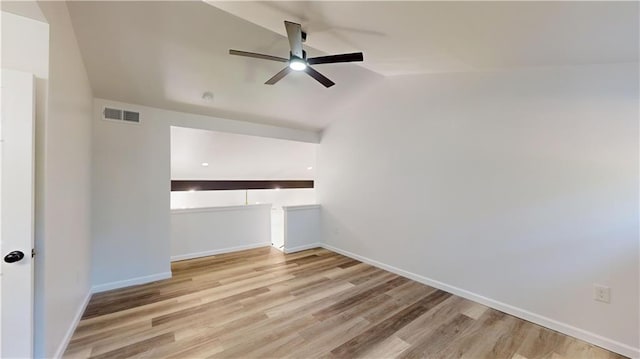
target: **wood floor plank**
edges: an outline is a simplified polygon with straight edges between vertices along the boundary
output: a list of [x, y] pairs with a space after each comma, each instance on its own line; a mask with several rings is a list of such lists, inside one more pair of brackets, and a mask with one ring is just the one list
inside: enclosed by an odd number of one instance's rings
[[228, 297], [222, 298], [212, 302], [209, 302], [170, 313], [155, 317], [152, 320], [152, 326], [156, 326], [174, 321], [188, 320], [190, 316], [198, 316], [205, 315], [208, 310], [215, 310], [225, 303], [230, 303], [228, 304], [236, 303], [243, 298], [264, 293], [270, 291], [266, 288], [262, 287], [263, 288], [256, 288], [245, 291]]
[[272, 322], [268, 330], [253, 330], [251, 336], [243, 335], [232, 335], [225, 339], [231, 343], [230, 347], [219, 353], [213, 356], [219, 358], [234, 358], [249, 357], [251, 352], [255, 351], [290, 333], [294, 333], [307, 326], [312, 325], [318, 321], [310, 315], [307, 316], [288, 318], [279, 323]]
[[[480, 317], [476, 320], [463, 313], [461, 314], [473, 321], [471, 325], [459, 333], [451, 340], [449, 345], [441, 352], [443, 356], [469, 358], [484, 358], [501, 357], [510, 358], [516, 355], [516, 351], [530, 327], [531, 324], [500, 312], [496, 311], [487, 311], [485, 315]], [[480, 336], [487, 339], [483, 341], [476, 340]]]
[[176, 298], [167, 301], [155, 303], [132, 309], [92, 318], [84, 320], [81, 320], [72, 338], [72, 342], [76, 339], [89, 335], [94, 335], [101, 332], [117, 329], [124, 327], [128, 327], [134, 323], [148, 321], [151, 325], [151, 318], [157, 315], [168, 313], [197, 304], [201, 303], [201, 299], [197, 298], [187, 301], [180, 301]]
[[551, 357], [566, 338], [566, 336], [549, 329], [539, 326], [534, 326], [527, 334], [525, 339], [517, 350], [517, 353], [529, 359], [538, 359]]
[[576, 358], [621, 359], [619, 355], [484, 306], [321, 248], [285, 255], [270, 246], [172, 263], [172, 279], [95, 294], [92, 298], [63, 357], [69, 359], [100, 358], [134, 358], [138, 359], [185, 358], [410, 358], [572, 359]]
[[466, 300], [456, 296], [451, 296], [432, 309], [431, 311], [425, 313], [395, 333], [396, 336], [411, 344], [415, 344], [432, 335], [437, 328], [447, 322], [452, 318], [460, 314], [460, 309]]
[[409, 306], [400, 312], [388, 318], [349, 341], [332, 350], [331, 353], [340, 357], [349, 356], [347, 357], [356, 356], [367, 349], [371, 345], [384, 340], [392, 335], [401, 328], [429, 310], [433, 308], [452, 295], [442, 291], [436, 291]]
[[432, 335], [413, 345], [399, 355], [399, 358], [405, 359], [422, 358], [445, 358], [447, 357], [444, 352], [449, 348], [448, 343], [455, 339], [458, 334], [468, 328], [474, 320], [464, 315], [460, 314], [452, 319], [435, 330], [435, 335]]
[[390, 337], [379, 343], [372, 346], [355, 358], [369, 358], [373, 357], [382, 358], [394, 358], [398, 357], [406, 350], [412, 346], [395, 335]]
[[329, 307], [315, 313], [314, 314], [315, 317], [321, 320], [328, 318], [344, 311], [362, 302], [370, 299], [402, 284], [407, 282], [409, 280], [401, 277], [397, 277], [357, 294], [344, 299]]
[[98, 359], [117, 358], [121, 358], [130, 356], [147, 351], [153, 348], [154, 346], [172, 342], [174, 341], [174, 336], [170, 333], [164, 334], [121, 347], [104, 353], [99, 355], [93, 355], [89, 358]]
[[314, 358], [329, 355], [331, 349], [340, 345], [354, 337], [372, 324], [359, 317], [353, 317], [349, 319], [337, 317], [316, 324], [300, 332], [298, 335], [304, 339], [304, 346], [287, 355], [289, 358]]

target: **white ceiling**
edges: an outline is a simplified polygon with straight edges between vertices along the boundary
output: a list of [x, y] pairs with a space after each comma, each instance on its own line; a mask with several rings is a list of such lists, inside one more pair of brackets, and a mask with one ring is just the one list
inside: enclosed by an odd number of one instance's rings
[[4, 0], [0, 2], [0, 10], [39, 21], [47, 23], [47, 20], [39, 6], [35, 1], [8, 1]]
[[520, 1], [484, 2], [480, 1], [274, 1], [208, 1], [208, 3], [273, 31], [285, 35], [282, 18], [301, 23], [309, 35], [307, 44], [328, 53], [338, 53], [365, 50], [364, 67], [386, 76], [402, 74], [475, 71], [536, 66], [579, 65], [638, 61], [638, 2]]
[[[73, 1], [68, 5], [95, 96], [168, 109], [249, 121], [321, 130], [328, 124], [327, 110], [348, 102], [350, 98], [384, 75], [493, 70], [543, 66], [561, 66], [638, 61], [638, 2], [418, 2], [368, 1], [213, 2], [214, 7], [202, 2], [144, 2]], [[336, 86], [326, 89], [303, 73], [294, 73], [272, 87], [262, 84], [283, 67], [281, 63], [231, 56], [227, 53], [230, 48], [287, 57], [288, 47], [282, 23], [284, 19], [301, 22], [308, 34], [307, 49], [310, 56], [332, 53], [363, 51], [366, 59], [362, 66], [350, 64], [320, 65], [315, 67], [336, 82]], [[203, 91], [214, 92], [214, 101], [208, 104], [201, 99]]]
[[[218, 132], [178, 127], [171, 127], [171, 179], [237, 180], [313, 180], [315, 175], [316, 144]], [[201, 166], [204, 161], [208, 166]]]
[[[288, 42], [285, 37], [238, 18], [203, 2], [129, 1], [68, 2], [69, 10], [93, 90], [96, 97], [180, 111], [262, 123], [275, 124], [316, 130], [325, 127], [328, 122], [322, 112], [329, 106], [334, 106], [378, 76], [367, 69], [349, 64], [317, 66], [318, 70], [337, 83], [328, 90], [304, 73], [294, 73], [274, 86], [263, 85], [265, 81], [283, 68], [285, 64], [276, 62], [232, 56], [227, 53], [230, 48], [288, 57]], [[210, 90], [214, 95], [213, 103], [202, 101], [202, 93]], [[322, 54], [312, 49], [308, 54]]]

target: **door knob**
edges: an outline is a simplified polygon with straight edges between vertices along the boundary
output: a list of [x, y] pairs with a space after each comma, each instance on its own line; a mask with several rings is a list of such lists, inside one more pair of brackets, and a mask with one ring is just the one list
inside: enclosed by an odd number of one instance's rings
[[22, 260], [24, 257], [24, 253], [20, 251], [13, 251], [9, 253], [4, 257], [4, 261], [8, 263], [13, 263]]

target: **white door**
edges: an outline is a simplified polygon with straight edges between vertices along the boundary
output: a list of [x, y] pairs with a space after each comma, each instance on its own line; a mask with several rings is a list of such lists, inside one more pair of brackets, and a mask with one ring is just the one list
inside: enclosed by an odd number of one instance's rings
[[0, 159], [0, 345], [0, 358], [29, 358], [33, 356], [33, 267], [32, 250], [34, 242], [34, 125], [35, 117], [35, 84], [33, 75], [17, 71], [2, 69], [1, 76]]

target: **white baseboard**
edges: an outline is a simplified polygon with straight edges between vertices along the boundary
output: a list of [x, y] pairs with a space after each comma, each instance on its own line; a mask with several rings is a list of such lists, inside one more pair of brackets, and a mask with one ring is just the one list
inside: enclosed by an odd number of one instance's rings
[[221, 249], [217, 249], [199, 252], [179, 255], [171, 256], [171, 261], [178, 261], [196, 258], [209, 256], [239, 251], [257, 248], [262, 247], [271, 246], [271, 242], [262, 243], [240, 246], [230, 247]]
[[135, 285], [144, 284], [152, 282], [171, 278], [173, 273], [169, 272], [165, 272], [151, 275], [147, 276], [138, 277], [125, 280], [106, 283], [98, 285], [94, 285], [92, 288], [92, 293], [97, 293], [106, 291], [116, 289], [127, 287]]
[[311, 244], [294, 247], [290, 247], [290, 248], [285, 247], [283, 251], [288, 254], [297, 252], [310, 249], [322, 247], [320, 243], [313, 243]]
[[90, 300], [92, 293], [91, 289], [84, 298], [82, 303], [78, 309], [75, 315], [71, 324], [67, 330], [63, 339], [55, 353], [54, 358], [62, 358], [74, 333]]
[[324, 248], [341, 254], [421, 283], [456, 295], [523, 319], [565, 334], [577, 338], [606, 349], [631, 358], [640, 358], [640, 348], [634, 348], [630, 346], [585, 330], [528, 311], [511, 305], [488, 298], [466, 290], [410, 272], [388, 265], [321, 242], [320, 246]]

